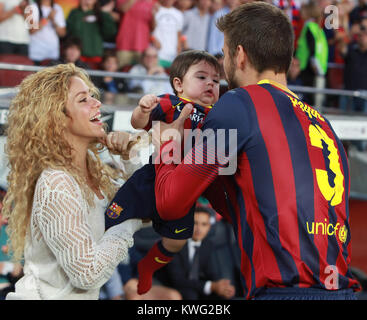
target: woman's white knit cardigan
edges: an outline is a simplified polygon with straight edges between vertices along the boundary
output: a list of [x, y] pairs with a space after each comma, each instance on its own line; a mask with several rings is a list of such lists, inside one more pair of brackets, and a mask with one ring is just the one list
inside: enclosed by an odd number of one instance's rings
[[98, 299], [101, 286], [108, 280], [119, 263], [127, 256], [128, 248], [133, 245], [133, 233], [142, 227], [142, 220], [134, 219], [128, 220], [104, 232], [104, 212], [108, 204], [106, 197], [102, 201], [95, 195], [95, 208], [89, 207], [75, 179], [64, 171], [46, 169], [40, 176], [36, 185], [29, 229], [26, 237], [24, 275], [16, 284], [15, 293], [9, 293], [6, 299]]

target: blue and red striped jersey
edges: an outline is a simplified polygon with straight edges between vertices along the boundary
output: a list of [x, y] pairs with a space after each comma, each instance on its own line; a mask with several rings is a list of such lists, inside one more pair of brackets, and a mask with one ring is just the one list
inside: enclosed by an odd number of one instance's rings
[[167, 123], [170, 123], [178, 118], [184, 105], [188, 103], [193, 104], [193, 109], [189, 118], [186, 120], [184, 125], [185, 129], [191, 129], [193, 130], [202, 125], [204, 119], [210, 110], [211, 110], [212, 106], [202, 106], [191, 101], [175, 95], [169, 94], [165, 94], [158, 96], [161, 100], [156, 107], [152, 111], [150, 115], [150, 120], [148, 124], [144, 129], [148, 131], [152, 125], [152, 121], [163, 121]]
[[[347, 156], [341, 143], [327, 119], [286, 88], [279, 84], [264, 80], [255, 85], [235, 89], [224, 94], [207, 116], [202, 127], [203, 132], [212, 131], [216, 142], [215, 148], [209, 146], [206, 139], [196, 145], [185, 157], [183, 162], [177, 166], [173, 164], [165, 164], [164, 158], [168, 153], [163, 152], [169, 146], [175, 147], [175, 142], [169, 142], [162, 146], [160, 163], [156, 165], [156, 181], [155, 190], [158, 211], [163, 213], [174, 212], [176, 218], [183, 216], [203, 192], [215, 209], [232, 223], [241, 253], [241, 278], [245, 297], [250, 299], [267, 287], [312, 287], [333, 290], [347, 288], [359, 289], [359, 285], [349, 270], [351, 243], [348, 203], [350, 186]], [[228, 134], [224, 141], [227, 156], [236, 160], [235, 174], [220, 175], [225, 155], [219, 154], [219, 131]], [[194, 163], [198, 151], [205, 153], [204, 159], [216, 158], [215, 162]], [[231, 150], [229, 137], [234, 128], [236, 133], [235, 151]]]

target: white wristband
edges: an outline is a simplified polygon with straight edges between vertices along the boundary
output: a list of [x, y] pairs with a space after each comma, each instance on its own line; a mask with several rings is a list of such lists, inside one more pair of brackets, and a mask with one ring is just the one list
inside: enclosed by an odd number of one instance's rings
[[4, 261], [6, 262], [2, 262], [3, 266], [3, 267], [0, 274], [5, 276], [9, 273], [12, 273], [14, 270], [14, 264], [10, 262]]

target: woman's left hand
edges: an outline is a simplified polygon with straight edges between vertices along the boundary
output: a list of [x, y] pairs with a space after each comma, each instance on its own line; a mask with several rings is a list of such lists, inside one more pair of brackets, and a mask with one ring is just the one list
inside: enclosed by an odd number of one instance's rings
[[132, 148], [139, 140], [140, 139], [132, 139], [132, 137], [129, 133], [122, 131], [118, 131], [114, 132], [111, 132], [105, 136], [105, 137], [101, 143], [105, 144], [111, 153], [121, 155], [124, 160], [128, 160], [130, 157], [130, 152]]

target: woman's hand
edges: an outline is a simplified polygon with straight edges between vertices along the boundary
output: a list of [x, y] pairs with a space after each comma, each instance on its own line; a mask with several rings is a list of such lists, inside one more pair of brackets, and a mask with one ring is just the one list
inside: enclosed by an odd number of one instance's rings
[[106, 145], [109, 150], [112, 154], [116, 154], [121, 155], [124, 160], [128, 160], [130, 157], [130, 152], [133, 146], [139, 142], [140, 138], [139, 136], [134, 138], [134, 137], [127, 132], [122, 131], [116, 132], [118, 131], [114, 132], [111, 132], [104, 137], [101, 141], [104, 145]]

